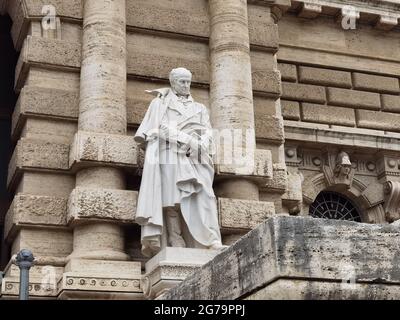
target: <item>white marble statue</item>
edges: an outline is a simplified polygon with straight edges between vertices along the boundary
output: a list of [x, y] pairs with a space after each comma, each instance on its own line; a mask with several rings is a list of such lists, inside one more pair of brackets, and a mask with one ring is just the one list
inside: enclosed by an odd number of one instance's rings
[[148, 92], [157, 96], [151, 103], [142, 123], [134, 138], [146, 152], [141, 185], [139, 195], [136, 220], [142, 227], [141, 241], [143, 255], [150, 257], [159, 252], [164, 246], [218, 249], [222, 248], [221, 237], [218, 220], [216, 199], [212, 187], [214, 176], [214, 169], [212, 159], [210, 155], [213, 144], [212, 139], [212, 131], [207, 108], [203, 105], [194, 101], [190, 93], [192, 75], [189, 70], [183, 68], [173, 69], [170, 75], [171, 88], [165, 88]]

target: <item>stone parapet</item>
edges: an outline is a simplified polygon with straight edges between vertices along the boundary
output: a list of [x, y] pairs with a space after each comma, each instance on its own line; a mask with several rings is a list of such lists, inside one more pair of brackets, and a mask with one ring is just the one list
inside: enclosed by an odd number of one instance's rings
[[[276, 217], [268, 220], [214, 259], [177, 287], [171, 290], [161, 298], [168, 300], [180, 299], [211, 300], [256, 298], [261, 299], [280, 299], [284, 298], [295, 299], [345, 299], [349, 297], [361, 299], [400, 299], [400, 276], [398, 270], [399, 258], [397, 253], [400, 248], [400, 232], [396, 226], [370, 225], [344, 221], [294, 217]], [[376, 289], [371, 297], [372, 288]], [[195, 285], [201, 282], [201, 286]]]

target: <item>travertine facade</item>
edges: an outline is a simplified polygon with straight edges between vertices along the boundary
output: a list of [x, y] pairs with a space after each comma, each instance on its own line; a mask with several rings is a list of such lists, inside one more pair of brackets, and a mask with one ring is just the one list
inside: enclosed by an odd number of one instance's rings
[[[344, 0], [85, 0], [0, 0], [0, 62], [2, 71], [0, 77], [0, 231], [2, 236], [0, 270], [6, 271], [0, 293], [2, 298], [14, 298], [18, 293], [18, 270], [11, 257], [23, 248], [31, 249], [38, 260], [33, 270], [31, 296], [42, 298], [119, 298], [136, 299], [153, 298], [177, 283], [213, 256], [208, 252], [188, 253], [194, 259], [187, 266], [177, 258], [177, 253], [166, 251], [154, 261], [148, 262], [140, 253], [140, 229], [134, 222], [143, 156], [133, 137], [152, 98], [145, 91], [166, 86], [170, 69], [181, 66], [193, 71], [192, 95], [210, 109], [213, 127], [217, 129], [248, 129], [253, 143], [254, 167], [239, 168], [217, 163], [214, 188], [217, 196], [223, 242], [228, 246], [271, 216], [308, 216], [319, 194], [325, 190], [342, 195], [355, 206], [363, 223], [387, 224], [400, 220], [400, 63], [399, 32], [400, 4], [393, 0], [351, 1], [351, 15]], [[43, 285], [43, 278], [50, 273], [57, 285], [50, 288]], [[55, 10], [55, 19], [46, 15], [53, 6]], [[354, 23], [355, 29], [346, 30], [346, 23]], [[282, 284], [281, 292], [293, 284]]]

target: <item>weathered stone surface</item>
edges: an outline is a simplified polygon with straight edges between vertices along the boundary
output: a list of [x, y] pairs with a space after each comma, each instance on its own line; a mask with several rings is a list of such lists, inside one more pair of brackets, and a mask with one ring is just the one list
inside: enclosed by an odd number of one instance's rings
[[352, 87], [351, 73], [349, 72], [333, 70], [328, 69], [316, 68], [300, 66], [299, 69], [299, 81], [303, 83], [313, 84], [327, 86], [350, 88]]
[[334, 124], [346, 126], [350, 126], [354, 127], [356, 125], [355, 112], [353, 109], [348, 108], [338, 107], [319, 105], [315, 104], [303, 103], [302, 106], [302, 120], [312, 122], [319, 123]]
[[36, 225], [55, 226], [66, 226], [67, 200], [66, 198], [39, 196], [24, 194], [17, 194], [14, 199], [6, 217], [4, 233], [5, 237], [7, 238], [19, 228], [23, 226], [31, 225], [32, 226]]
[[400, 90], [399, 85], [399, 78], [393, 78], [374, 75], [359, 73], [353, 73], [353, 81], [354, 89], [366, 90], [379, 92], [394, 93], [399, 93]]
[[357, 118], [357, 124], [359, 127], [366, 128], [376, 129], [380, 130], [400, 132], [400, 115], [392, 113], [371, 111], [363, 110], [356, 110]]
[[259, 139], [263, 139], [267, 140], [272, 141], [279, 144], [283, 143], [285, 139], [284, 132], [283, 118], [278, 116], [272, 116], [261, 114], [256, 117], [255, 122], [256, 137]]
[[389, 95], [383, 94], [381, 95], [382, 105], [382, 109], [385, 111], [391, 112], [400, 113], [400, 96], [398, 95]]
[[90, 162], [97, 162], [105, 165], [127, 167], [137, 167], [138, 163], [138, 155], [139, 151], [137, 145], [132, 136], [105, 134], [80, 131], [75, 135], [74, 141], [71, 147], [69, 165], [72, 167]]
[[289, 64], [285, 63], [279, 63], [278, 66], [278, 68], [281, 73], [282, 80], [292, 82], [296, 82], [297, 80], [297, 70], [296, 65]]
[[352, 90], [333, 88], [328, 88], [328, 104], [341, 106], [352, 107], [358, 109], [364, 109], [379, 110], [381, 106], [380, 105], [380, 98], [379, 94], [375, 93]]
[[172, 2], [164, 0], [141, 0], [137, 1], [127, 1], [127, 24], [132, 27], [164, 31], [201, 37], [208, 37], [210, 32], [208, 13], [208, 4], [206, 0], [195, 0]]
[[239, 229], [250, 230], [256, 227], [268, 218], [275, 214], [275, 208], [272, 202], [255, 201], [239, 200], [235, 199], [219, 198], [218, 203], [220, 222], [221, 229]]
[[245, 300], [317, 300], [321, 299], [326, 300], [353, 300], [357, 299], [368, 300], [397, 300], [400, 293], [400, 288], [397, 286], [392, 286], [384, 284], [358, 283], [352, 283], [352, 279], [346, 279], [340, 282], [313, 282], [305, 280], [292, 279], [288, 280], [280, 279], [279, 280], [264, 288], [245, 298]]
[[286, 165], [284, 164], [278, 163], [274, 163], [273, 166], [273, 179], [267, 182], [263, 187], [267, 190], [271, 190], [281, 192], [285, 192], [287, 188], [288, 179], [287, 176]]
[[[231, 153], [231, 158], [221, 158], [226, 161], [232, 160], [232, 163], [217, 162], [220, 163], [216, 165], [216, 172], [220, 175], [242, 175], [251, 177], [255, 179], [263, 180], [272, 178], [273, 174], [273, 170], [272, 155], [270, 150], [256, 149], [254, 153], [254, 159], [247, 159], [244, 155], [240, 165], [233, 161], [238, 161], [235, 153]], [[243, 152], [247, 152], [244, 149]], [[224, 150], [225, 152], [229, 150]]]
[[283, 82], [282, 87], [283, 92], [282, 97], [284, 99], [302, 101], [318, 103], [322, 103], [322, 104], [326, 102], [326, 97], [325, 88], [319, 86], [300, 84], [289, 83]]
[[300, 106], [299, 102], [293, 101], [291, 101], [281, 100], [282, 114], [283, 118], [286, 120], [300, 120]]
[[52, 143], [39, 140], [21, 138], [16, 147], [9, 166], [8, 184], [9, 182], [10, 184], [17, 170], [32, 168], [49, 170], [62, 170], [60, 171], [68, 170], [68, 166], [69, 146], [64, 144]]
[[68, 206], [68, 222], [71, 223], [82, 219], [103, 220], [111, 220], [128, 223], [133, 223], [135, 218], [137, 198], [138, 193], [133, 191], [129, 191], [109, 189], [94, 189], [77, 187], [72, 193], [69, 199]]
[[260, 70], [254, 70], [253, 68], [252, 75], [253, 90], [259, 92], [266, 94], [278, 96], [281, 94], [281, 77], [279, 72], [274, 70], [270, 71]]
[[24, 44], [16, 70], [16, 89], [18, 90], [22, 88], [28, 71], [31, 66], [37, 64], [45, 65], [49, 67], [58, 67], [68, 69], [79, 69], [81, 64], [81, 44], [77, 43], [60, 40], [28, 36]]
[[[357, 286], [351, 293], [353, 298], [364, 299], [370, 297], [368, 286], [364, 286], [364, 290], [359, 290], [359, 284], [370, 284], [383, 291], [375, 293], [376, 298], [388, 296], [399, 299], [400, 291], [391, 289], [400, 287], [399, 257], [397, 253], [400, 248], [400, 233], [398, 228], [390, 226], [361, 224], [352, 222], [307, 218], [285, 217], [275, 217], [268, 220], [258, 228], [247, 235], [200, 270], [163, 296], [164, 300], [185, 299], [239, 299], [250, 293], [254, 293], [260, 290], [268, 290], [272, 282], [283, 279], [289, 280], [300, 279], [307, 282], [306, 290], [292, 286], [293, 291], [289, 297], [299, 296], [303, 299], [325, 299], [333, 297], [344, 299], [349, 295], [337, 293], [337, 286], [326, 285], [315, 293], [312, 289], [316, 284], [314, 279], [318, 279], [318, 284], [353, 281]], [[386, 289], [392, 291], [390, 295], [385, 294]], [[201, 281], [201, 286], [195, 285]]]
[[49, 263], [51, 266], [54, 262], [57, 258], [66, 258], [72, 251], [73, 244], [72, 237], [72, 232], [63, 228], [23, 228], [18, 233], [16, 238], [14, 239], [11, 250], [12, 255], [16, 254], [23, 249], [28, 249], [35, 253], [35, 257], [39, 260], [53, 260], [53, 263]]
[[79, 96], [76, 92], [51, 88], [44, 88], [32, 86], [25, 86], [21, 91], [16, 107], [18, 111], [14, 112], [13, 121], [13, 127], [15, 128], [20, 117], [25, 117], [31, 115], [71, 119], [77, 119], [78, 115]]

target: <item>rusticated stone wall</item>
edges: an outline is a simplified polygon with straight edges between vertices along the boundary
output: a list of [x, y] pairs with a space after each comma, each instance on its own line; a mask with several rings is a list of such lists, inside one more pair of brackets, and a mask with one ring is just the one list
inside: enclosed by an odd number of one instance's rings
[[[391, 0], [374, 7], [360, 1], [357, 8], [361, 14], [355, 30], [345, 30], [340, 26], [341, 6], [324, 1], [310, 5], [309, 1], [201, 0], [170, 1], [166, 0], [47, 0], [0, 0], [0, 13], [9, 15], [13, 22], [10, 34], [19, 57], [15, 70], [15, 91], [18, 97], [14, 110], [10, 106], [6, 124], [11, 127], [12, 154], [8, 167], [7, 189], [12, 199], [0, 213], [0, 222], [4, 221], [4, 244], [10, 246], [12, 256], [24, 247], [33, 250], [38, 262], [32, 271], [33, 296], [52, 298], [143, 298], [143, 289], [140, 285], [145, 259], [140, 253], [140, 230], [134, 221], [143, 155], [132, 138], [152, 98], [144, 91], [167, 86], [170, 69], [179, 66], [189, 68], [194, 74], [192, 93], [195, 99], [209, 107], [214, 128], [223, 129], [251, 129], [254, 143], [254, 166], [239, 174], [234, 166], [216, 165], [215, 188], [224, 243], [229, 245], [268, 218], [279, 215], [308, 215], [309, 207], [321, 191], [328, 189], [343, 193], [354, 201], [362, 213], [363, 223], [387, 223], [399, 219], [397, 192], [400, 173], [399, 84], [400, 73], [398, 20], [400, 9]], [[338, 184], [330, 172], [340, 151], [349, 153], [354, 173], [351, 180]], [[18, 273], [7, 252], [8, 265], [1, 293], [5, 298], [17, 295]], [[56, 8], [55, 30], [47, 30], [42, 25], [44, 3]], [[57, 287], [48, 291], [41, 285], [42, 273], [50, 265], [56, 273]]]

